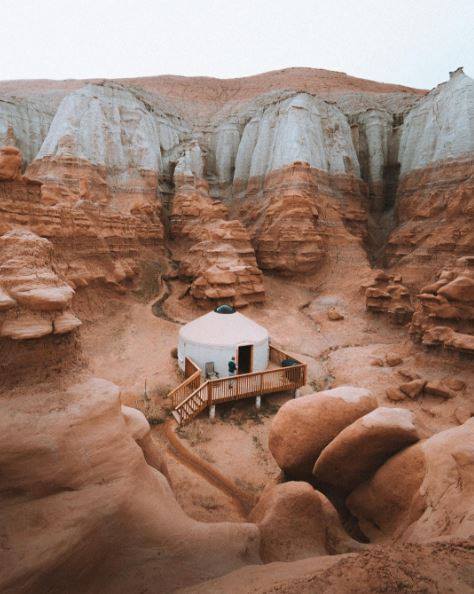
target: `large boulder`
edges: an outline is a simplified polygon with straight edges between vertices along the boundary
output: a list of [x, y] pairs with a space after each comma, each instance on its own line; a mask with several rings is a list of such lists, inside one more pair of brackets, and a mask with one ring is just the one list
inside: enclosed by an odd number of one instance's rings
[[399, 408], [380, 407], [357, 420], [344, 429], [324, 449], [314, 465], [313, 473], [318, 481], [331, 485], [345, 492], [350, 492], [359, 484], [368, 479], [387, 459], [398, 451], [417, 441], [419, 437], [414, 424], [414, 414], [408, 410]]
[[362, 416], [373, 410], [377, 407], [377, 401], [368, 390], [351, 386], [342, 386], [337, 388], [318, 392], [289, 401], [282, 406], [276, 415], [272, 423], [269, 436], [269, 448], [279, 467], [289, 476], [293, 478], [307, 479], [311, 477], [314, 463], [323, 449], [346, 427]]
[[347, 552], [360, 549], [362, 545], [351, 539], [344, 530], [335, 509], [325, 496], [305, 482], [292, 482], [269, 486], [265, 489], [257, 504], [251, 513], [249, 520], [257, 524], [261, 535], [260, 554], [263, 562], [284, 561], [292, 561], [315, 556]]
[[470, 419], [461, 426], [443, 431], [398, 453], [381, 466], [371, 479], [357, 487], [346, 500], [347, 507], [359, 520], [360, 527], [372, 540], [389, 537], [414, 542], [422, 542], [443, 536], [469, 537], [474, 531], [474, 517], [472, 513], [474, 506], [474, 419]]

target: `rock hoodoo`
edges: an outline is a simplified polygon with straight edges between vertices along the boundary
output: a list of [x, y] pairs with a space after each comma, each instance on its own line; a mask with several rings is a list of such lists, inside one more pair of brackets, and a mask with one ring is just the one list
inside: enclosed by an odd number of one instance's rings
[[38, 338], [52, 333], [59, 334], [70, 332], [80, 326], [81, 322], [70, 310], [74, 289], [55, 273], [53, 259], [53, 246], [47, 239], [41, 238], [28, 230], [15, 230], [7, 233], [0, 237], [0, 336], [20, 340]]
[[21, 174], [22, 156], [20, 150], [15, 147], [7, 146], [0, 146], [0, 181], [11, 181], [19, 178]]
[[412, 336], [427, 346], [441, 346], [449, 350], [471, 354], [474, 353], [474, 333], [472, 328], [474, 317], [474, 256], [459, 258], [454, 266], [444, 269], [439, 273], [436, 281], [422, 288], [420, 293], [417, 297], [417, 305], [410, 329]]
[[228, 209], [220, 202], [209, 197], [207, 182], [188, 175], [175, 178], [176, 193], [173, 199], [171, 215], [171, 231], [175, 241], [175, 256], [179, 261], [179, 274], [184, 278], [191, 281], [190, 293], [197, 301], [228, 302], [240, 307], [253, 303], [263, 302], [265, 296], [262, 275], [258, 267], [248, 232], [239, 220], [228, 220]]
[[373, 280], [366, 289], [365, 294], [367, 311], [373, 312], [378, 314], [382, 313], [388, 316], [388, 319], [393, 323], [401, 325], [405, 324], [410, 321], [413, 313], [413, 309], [409, 292], [407, 288], [401, 284], [402, 280], [400, 275], [387, 274], [383, 271], [378, 271], [375, 275]]

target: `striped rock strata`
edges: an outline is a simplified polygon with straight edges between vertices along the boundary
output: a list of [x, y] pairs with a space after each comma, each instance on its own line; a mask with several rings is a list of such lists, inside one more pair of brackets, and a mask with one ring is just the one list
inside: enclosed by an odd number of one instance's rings
[[210, 199], [207, 182], [190, 176], [179, 175], [175, 179], [176, 190], [170, 218], [172, 235], [175, 239], [174, 246], [176, 256], [179, 260], [179, 274], [190, 282], [190, 294], [198, 301], [209, 301], [219, 303], [228, 302], [241, 307], [249, 304], [263, 301], [265, 296], [261, 272], [258, 268], [248, 232], [239, 220], [228, 220], [227, 208], [220, 202]]
[[401, 167], [396, 210], [397, 217], [396, 226], [389, 239], [386, 252], [388, 262], [404, 269], [404, 275], [409, 282], [428, 280], [436, 270], [449, 261], [452, 255], [462, 256], [472, 254], [474, 250], [474, 227], [472, 223], [474, 215], [474, 81], [459, 69], [452, 73], [449, 81], [440, 85], [419, 101], [405, 118], [400, 141], [399, 161]]
[[70, 310], [74, 289], [57, 275], [53, 259], [53, 246], [47, 239], [41, 238], [28, 230], [14, 230], [0, 236], [0, 337], [22, 340], [42, 337], [52, 333], [61, 334], [71, 332], [82, 323]]
[[40, 236], [50, 240], [54, 247], [57, 270], [74, 287], [85, 286], [94, 282], [100, 282], [123, 290], [128, 283], [137, 277], [140, 261], [149, 258], [155, 259], [163, 256], [164, 228], [156, 214], [139, 209], [133, 214], [123, 214], [112, 209], [103, 207], [86, 200], [75, 201], [72, 205], [67, 201], [52, 204], [42, 193], [42, 184], [25, 179], [0, 183], [0, 205], [2, 212], [0, 219], [0, 233], [3, 234], [11, 230], [25, 228]]

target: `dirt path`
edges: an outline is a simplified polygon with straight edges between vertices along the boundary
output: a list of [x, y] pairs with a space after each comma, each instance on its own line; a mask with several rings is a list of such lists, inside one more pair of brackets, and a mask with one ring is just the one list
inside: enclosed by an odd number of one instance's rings
[[166, 422], [163, 433], [169, 443], [172, 455], [180, 462], [199, 475], [212, 485], [218, 489], [231, 499], [241, 515], [245, 519], [255, 504], [254, 497], [237, 487], [234, 482], [224, 475], [213, 466], [191, 451], [186, 447], [177, 435], [175, 431], [176, 424], [174, 420], [170, 420]]
[[165, 311], [164, 306], [166, 301], [172, 294], [172, 286], [169, 280], [162, 278], [163, 287], [157, 299], [153, 301], [151, 306], [152, 312], [155, 316], [164, 320], [170, 322], [181, 325], [183, 325], [187, 322], [171, 316]]

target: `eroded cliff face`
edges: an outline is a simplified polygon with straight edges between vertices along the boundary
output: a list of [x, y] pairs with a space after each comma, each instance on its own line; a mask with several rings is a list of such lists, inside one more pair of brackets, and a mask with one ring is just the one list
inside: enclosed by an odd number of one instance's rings
[[14, 145], [23, 153], [23, 166], [26, 167], [37, 155], [45, 139], [54, 116], [56, 106], [50, 102], [36, 99], [32, 97], [27, 99], [6, 95], [0, 97], [0, 146]]
[[294, 162], [302, 161], [314, 168], [331, 174], [350, 173], [359, 176], [359, 167], [347, 120], [336, 107], [308, 94], [298, 94], [270, 105], [254, 116], [245, 126], [235, 161], [234, 184], [238, 193], [241, 188], [248, 193], [249, 189], [244, 187], [252, 180], [252, 186], [259, 180], [262, 182], [266, 175]]
[[[210, 220], [219, 237], [239, 236], [239, 245], [220, 252], [219, 259], [238, 261], [250, 249], [238, 224], [246, 225], [258, 268], [251, 263], [253, 280], [260, 274], [257, 268], [287, 275], [316, 272], [329, 260], [328, 236], [332, 227], [342, 228], [340, 250], [352, 250], [351, 243], [365, 246], [367, 259], [400, 268], [409, 286], [427, 279], [434, 271], [428, 259], [467, 255], [473, 244], [471, 217], [473, 133], [473, 82], [460, 71], [455, 71], [450, 80], [427, 95], [405, 89], [367, 85], [366, 91], [352, 80], [335, 77], [333, 89], [329, 83], [317, 88], [290, 76], [287, 81], [299, 81], [302, 87], [275, 88], [273, 79], [266, 93], [257, 92], [251, 84], [232, 101], [216, 95], [214, 112], [189, 108], [190, 97], [175, 97], [165, 80], [166, 99], [158, 95], [148, 80], [143, 90], [126, 82], [91, 82], [85, 85], [65, 83], [48, 95], [40, 83], [30, 97], [20, 84], [16, 101], [10, 95], [0, 115], [6, 143], [17, 147], [25, 143], [27, 131], [33, 130], [25, 158], [27, 178], [41, 182], [41, 203], [59, 211], [77, 212], [81, 218], [106, 219], [111, 235], [146, 236], [138, 241], [153, 246], [185, 240], [176, 226], [177, 217], [194, 209], [193, 217], [204, 226], [194, 225], [194, 244], [202, 244], [192, 252], [193, 282], [217, 262], [206, 257]], [[126, 271], [136, 265], [134, 256], [120, 259], [124, 279], [134, 276]], [[196, 290], [190, 292], [199, 300], [216, 298], [220, 291]], [[196, 191], [192, 197], [182, 180], [192, 177]], [[65, 232], [58, 227], [44, 235], [54, 241], [55, 232], [60, 238]], [[220, 208], [216, 201], [229, 209], [229, 215], [213, 216]], [[217, 220], [235, 219], [232, 225], [220, 223], [221, 231], [217, 230]], [[17, 115], [30, 100], [32, 111]], [[9, 214], [8, 230], [19, 220]], [[209, 186], [204, 195], [196, 182]], [[29, 118], [28, 130], [18, 123]], [[44, 107], [52, 96], [47, 114]]]
[[[120, 407], [119, 388], [102, 380], [91, 380], [86, 365], [68, 374], [68, 368], [88, 347], [88, 365], [100, 349], [115, 340], [115, 327], [100, 341], [91, 328], [102, 314], [82, 315], [115, 292], [126, 333], [122, 346], [135, 334], [145, 346], [170, 351], [171, 323], [144, 315], [159, 292], [161, 275], [176, 264], [168, 278], [183, 284], [183, 308], [207, 307], [226, 301], [240, 307], [264, 302], [266, 282], [269, 308], [253, 308], [280, 338], [302, 331], [294, 340], [302, 353], [315, 353], [321, 340], [325, 347], [313, 362], [325, 382], [334, 382], [327, 354], [343, 347], [356, 376], [354, 351], [392, 345], [365, 314], [359, 277], [370, 277], [369, 259], [384, 258], [389, 266], [366, 285], [367, 308], [397, 321], [397, 337], [409, 336], [407, 324], [415, 310], [409, 331], [421, 343], [472, 355], [472, 208], [472, 80], [459, 72], [430, 94], [336, 75], [317, 74], [304, 69], [235, 81], [189, 81], [172, 77], [139, 81], [79, 82], [20, 84], [0, 101], [0, 351], [0, 375], [21, 384], [8, 390], [0, 383], [0, 448], [3, 548], [1, 587], [7, 591], [126, 592], [158, 586], [166, 591], [203, 582], [204, 591], [249, 591], [252, 575], [261, 575], [263, 592], [273, 580], [260, 568], [259, 547], [264, 559], [293, 559], [323, 554], [319, 562], [298, 566], [314, 587], [313, 573], [325, 590], [333, 563], [347, 564], [350, 584], [331, 581], [335, 589], [353, 586], [353, 567], [374, 590], [385, 583], [387, 556], [393, 562], [393, 587], [418, 567], [421, 554], [436, 572], [443, 561], [440, 583], [465, 587], [465, 574], [458, 571], [469, 555], [460, 545], [452, 565], [442, 544], [399, 550], [388, 547], [366, 549], [347, 537], [331, 504], [307, 483], [280, 485], [261, 504], [253, 523], [196, 523], [181, 510], [170, 487], [163, 452], [154, 443], [146, 420], [136, 411]], [[470, 407], [461, 413], [462, 427], [405, 448], [416, 440], [410, 412], [377, 407], [381, 388], [368, 407], [376, 413], [329, 436], [321, 463], [307, 472], [354, 493], [349, 504], [369, 536], [376, 527], [385, 539], [400, 536], [409, 543], [472, 534], [469, 511], [472, 506], [472, 424]], [[151, 300], [132, 316], [125, 293], [138, 287], [143, 263], [154, 263]], [[336, 415], [312, 426], [303, 412], [310, 437], [330, 429]], [[284, 589], [298, 568], [288, 564], [280, 572]], [[209, 585], [206, 580], [241, 569], [236, 578]], [[299, 287], [304, 286], [288, 318], [285, 308]], [[304, 310], [318, 305], [324, 315], [310, 319]], [[44, 367], [48, 382], [38, 385], [35, 369]], [[443, 271], [426, 287], [423, 278], [432, 276], [433, 266]], [[435, 465], [440, 458], [445, 470], [441, 481]], [[326, 553], [357, 552], [329, 559]], [[342, 303], [344, 315], [327, 306]], [[116, 365], [129, 365], [127, 351]], [[414, 382], [428, 383], [405, 370]], [[380, 374], [393, 373], [381, 362]], [[343, 471], [334, 478], [335, 460]], [[327, 325], [340, 325], [341, 335]]]
[[158, 176], [168, 171], [170, 154], [179, 143], [187, 128], [178, 115], [165, 112], [165, 108], [156, 101], [149, 102], [143, 94], [113, 83], [107, 83], [102, 85], [88, 85], [64, 98], [57, 111], [41, 148], [27, 171], [28, 176], [47, 183], [49, 189], [55, 188], [58, 193], [91, 200], [103, 204], [110, 204], [120, 210], [130, 210], [136, 200], [156, 201], [158, 192]]
[[452, 73], [449, 81], [440, 85], [419, 101], [407, 115], [403, 124], [400, 142], [399, 160], [401, 169], [396, 201], [396, 226], [389, 239], [386, 250], [387, 262], [404, 269], [404, 276], [409, 277], [411, 282], [425, 282], [438, 268], [458, 257], [468, 255], [474, 250], [474, 228], [472, 224], [474, 213], [473, 197], [474, 193], [474, 81], [459, 69]]
[[179, 266], [178, 273], [184, 279], [190, 281], [189, 292], [198, 301], [203, 303], [207, 301], [219, 303], [227, 302], [239, 307], [264, 301], [265, 297], [262, 274], [258, 267], [248, 232], [239, 220], [229, 220], [228, 210], [222, 202], [211, 199], [207, 182], [194, 176], [189, 169], [186, 173], [181, 173], [182, 169], [177, 167], [177, 174], [174, 179], [176, 191], [173, 200], [170, 218], [173, 241], [173, 255]]
[[153, 258], [159, 257], [163, 252], [164, 229], [160, 219], [155, 212], [138, 211], [133, 214], [123, 214], [115, 210], [103, 208], [93, 202], [85, 200], [71, 202], [61, 200], [51, 203], [48, 194], [44, 194], [44, 185], [24, 178], [16, 181], [0, 182], [0, 202], [2, 209], [2, 216], [0, 220], [0, 230], [2, 234], [15, 229], [27, 229], [39, 236], [49, 239], [54, 246], [58, 269], [73, 287], [81, 287], [96, 282], [113, 285], [120, 291], [120, 286], [137, 275], [139, 261], [152, 253]]

